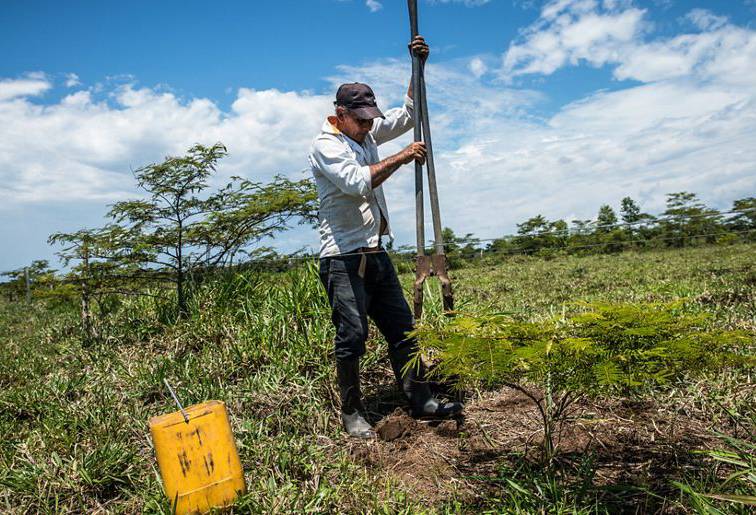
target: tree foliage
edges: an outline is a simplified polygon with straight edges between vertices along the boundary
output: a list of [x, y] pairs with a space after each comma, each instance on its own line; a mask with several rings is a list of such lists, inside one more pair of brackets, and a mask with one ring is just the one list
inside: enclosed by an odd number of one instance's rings
[[14, 301], [24, 298], [26, 293], [26, 288], [27, 274], [32, 288], [31, 293], [35, 296], [44, 295], [44, 291], [50, 288], [55, 282], [55, 270], [49, 267], [49, 261], [45, 260], [34, 260], [29, 266], [3, 272], [0, 272], [0, 278], [4, 277], [6, 280], [1, 284], [3, 293], [9, 301]]
[[732, 208], [733, 214], [725, 223], [730, 230], [746, 234], [749, 230], [754, 232], [748, 233], [748, 241], [756, 241], [756, 215], [756, 197], [748, 197], [741, 199], [735, 200]]
[[558, 430], [576, 401], [582, 398], [616, 394], [626, 395], [644, 388], [671, 384], [688, 376], [733, 365], [752, 363], [734, 351], [749, 338], [747, 334], [712, 328], [707, 315], [686, 312], [684, 304], [645, 304], [585, 304], [574, 310], [540, 322], [521, 321], [506, 315], [457, 316], [441, 328], [421, 326], [415, 332], [423, 352], [437, 362], [432, 374], [445, 380], [454, 379], [462, 387], [482, 384], [487, 386], [508, 385], [520, 391], [532, 400], [541, 414], [544, 433], [544, 456], [550, 462], [558, 446]]
[[257, 255], [261, 251], [254, 245], [287, 229], [293, 220], [308, 221], [312, 219], [316, 204], [317, 196], [311, 181], [293, 181], [277, 175], [272, 182], [265, 184], [235, 177], [223, 187], [213, 191], [209, 184], [218, 162], [228, 154], [226, 148], [219, 143], [212, 146], [194, 145], [184, 156], [168, 157], [161, 163], [148, 165], [135, 171], [137, 185], [147, 194], [143, 198], [118, 202], [113, 205], [108, 214], [110, 223], [99, 229], [53, 234], [50, 243], [63, 245], [61, 256], [65, 262], [75, 261], [79, 263], [77, 271], [81, 277], [99, 287], [105, 285], [117, 292], [124, 293], [124, 286], [165, 280], [175, 284], [178, 311], [185, 314], [187, 298], [186, 287], [190, 275], [208, 269], [231, 264], [237, 259]]
[[558, 249], [566, 246], [567, 236], [567, 224], [563, 220], [551, 221], [547, 220], [543, 215], [537, 215], [520, 224], [517, 224], [517, 235], [512, 239], [512, 244], [526, 254], [534, 254], [546, 249]]
[[671, 193], [667, 195], [666, 209], [663, 213], [660, 222], [660, 230], [667, 235], [671, 246], [680, 247], [685, 246], [687, 242], [691, 240], [712, 243], [716, 241], [717, 233], [722, 232], [721, 217], [717, 211], [706, 207], [698, 198], [696, 194], [683, 191], [684, 192]]

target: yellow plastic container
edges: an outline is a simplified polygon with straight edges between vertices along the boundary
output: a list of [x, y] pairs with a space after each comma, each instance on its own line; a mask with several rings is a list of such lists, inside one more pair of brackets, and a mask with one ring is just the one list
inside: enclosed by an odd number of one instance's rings
[[189, 419], [188, 424], [181, 411], [151, 418], [149, 424], [166, 495], [171, 501], [177, 515], [203, 513], [232, 504], [237, 497], [246, 491], [243, 472], [224, 403], [219, 401], [210, 401], [185, 408]]

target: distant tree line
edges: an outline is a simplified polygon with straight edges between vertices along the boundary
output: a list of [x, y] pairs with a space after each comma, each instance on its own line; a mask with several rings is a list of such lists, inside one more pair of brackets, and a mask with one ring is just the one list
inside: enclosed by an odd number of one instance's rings
[[[84, 332], [96, 338], [95, 313], [104, 314], [123, 296], [134, 295], [165, 298], [174, 303], [176, 316], [185, 316], [191, 289], [210, 273], [247, 268], [274, 272], [295, 266], [306, 255], [286, 256], [260, 244], [287, 229], [294, 223], [312, 223], [317, 217], [317, 194], [310, 180], [292, 181], [280, 176], [265, 184], [234, 177], [223, 187], [211, 186], [217, 163], [228, 154], [221, 143], [210, 146], [194, 145], [184, 156], [168, 157], [161, 163], [147, 165], [134, 171], [135, 181], [144, 194], [140, 199], [122, 201], [111, 205], [106, 226], [50, 235], [49, 243], [59, 247], [58, 255], [67, 271], [59, 274], [47, 261], [36, 260], [27, 267], [0, 273], [0, 295], [13, 302], [29, 297], [59, 302], [80, 302]], [[756, 197], [735, 200], [731, 209], [723, 213], [705, 206], [693, 192], [668, 193], [665, 212], [655, 216], [644, 212], [636, 201], [629, 197], [622, 199], [618, 214], [610, 205], [601, 205], [595, 219], [551, 221], [539, 214], [517, 225], [517, 233], [486, 241], [469, 234], [458, 236], [448, 227], [442, 232], [451, 267], [482, 257], [521, 254], [548, 257], [560, 254], [610, 253], [633, 250], [756, 241]], [[408, 259], [415, 254], [414, 246], [388, 250]], [[400, 269], [408, 268], [401, 259]]]
[[501, 255], [522, 254], [548, 257], [560, 254], [579, 254], [613, 253], [629, 250], [669, 248], [678, 248], [711, 244], [725, 244], [756, 241], [756, 196], [735, 200], [730, 210], [723, 212], [705, 206], [695, 194], [687, 191], [667, 194], [666, 210], [657, 216], [643, 212], [637, 202], [628, 196], [622, 199], [618, 215], [611, 205], [600, 205], [596, 218], [567, 221], [561, 219], [552, 221], [539, 214], [517, 225], [517, 233], [488, 241], [483, 241], [470, 234], [460, 237], [447, 227], [443, 233], [447, 254], [453, 265], [465, 260], [496, 254]]
[[[29, 266], [4, 272], [0, 272], [0, 278], [4, 279], [0, 286], [0, 290], [7, 301], [12, 302], [22, 300], [26, 297], [27, 289], [27, 284], [34, 285], [34, 292], [36, 296], [43, 294], [55, 287], [57, 283], [57, 279], [55, 274], [56, 270], [50, 268], [48, 260], [34, 260]], [[32, 290], [28, 291], [31, 295]]]

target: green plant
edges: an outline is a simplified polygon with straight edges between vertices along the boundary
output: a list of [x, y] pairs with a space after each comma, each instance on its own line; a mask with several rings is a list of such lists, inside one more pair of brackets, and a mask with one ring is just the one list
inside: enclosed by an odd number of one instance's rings
[[[698, 452], [711, 460], [713, 466], [708, 478], [695, 480], [690, 482], [672, 482], [675, 486], [679, 487], [691, 505], [700, 513], [712, 514], [733, 513], [750, 513], [756, 503], [756, 444], [724, 435], [719, 435], [725, 444], [725, 448]], [[723, 480], [718, 477], [720, 473], [728, 474]], [[727, 511], [720, 510], [717, 506], [727, 506]]]
[[628, 393], [645, 387], [669, 384], [683, 377], [749, 361], [732, 350], [749, 339], [744, 333], [710, 328], [708, 315], [689, 313], [680, 302], [627, 304], [585, 303], [569, 313], [565, 311], [537, 322], [522, 321], [504, 314], [459, 316], [442, 327], [421, 326], [415, 332], [423, 352], [432, 356], [437, 363], [432, 373], [445, 380], [455, 379], [462, 387], [477, 383], [510, 386], [528, 397], [537, 407], [541, 417], [543, 433], [543, 459], [550, 464], [556, 454], [563, 422], [567, 420], [575, 403], [583, 398]]
[[[169, 300], [146, 296], [121, 296], [100, 321], [108, 326], [100, 342], [82, 345], [77, 305], [0, 301], [0, 486], [1, 513], [172, 513], [163, 493], [145, 422], [152, 416], [176, 409], [160, 380], [167, 376], [186, 404], [217, 398], [227, 403], [247, 476], [249, 494], [234, 507], [234, 512], [323, 513], [651, 513], [677, 504], [679, 489], [670, 487], [672, 476], [650, 485], [605, 483], [607, 470], [599, 460], [576, 463], [572, 454], [565, 454], [549, 472], [523, 455], [524, 449], [506, 447], [499, 463], [480, 461], [498, 450], [466, 455], [475, 459], [472, 468], [450, 467], [446, 476], [406, 479], [399, 469], [371, 459], [366, 464], [345, 441], [333, 404], [335, 398], [332, 353], [333, 330], [328, 302], [318, 278], [317, 262], [294, 266], [281, 273], [234, 268], [205, 277], [188, 295], [188, 317], [175, 320], [175, 293], [165, 288]], [[526, 256], [511, 256], [501, 264], [492, 255], [454, 272], [457, 299], [463, 311], [517, 313], [518, 319], [541, 320], [566, 301], [625, 303], [651, 299], [662, 303], [686, 296], [686, 311], [708, 311], [711, 324], [752, 330], [754, 317], [754, 245], [742, 245], [585, 256], [566, 255], [547, 260]], [[669, 396], [722, 432], [744, 434], [753, 421], [752, 375], [736, 369], [670, 385]], [[367, 397], [394, 385], [381, 338], [372, 330], [365, 362], [365, 393]], [[720, 489], [714, 479], [702, 484], [712, 461], [697, 460], [684, 465], [689, 475], [676, 477], [700, 492], [734, 493], [735, 481]], [[426, 282], [426, 319], [441, 329], [448, 320], [441, 309], [436, 282]], [[492, 413], [470, 411], [467, 424], [472, 426]], [[393, 453], [398, 444], [377, 442], [369, 447]], [[409, 295], [414, 273], [399, 277]], [[653, 441], [638, 442], [645, 450], [654, 451]], [[729, 513], [737, 506], [713, 503]], [[438, 492], [439, 497], [425, 498], [426, 491]], [[458, 443], [449, 438], [447, 450]]]
[[81, 280], [84, 299], [93, 288], [120, 294], [138, 293], [145, 295], [144, 284], [152, 285], [161, 280], [174, 284], [179, 315], [188, 314], [187, 287], [194, 272], [231, 264], [241, 255], [257, 255], [261, 249], [250, 250], [250, 246], [287, 228], [293, 219], [308, 220], [312, 218], [317, 198], [313, 184], [306, 180], [295, 182], [278, 176], [270, 184], [261, 184], [235, 177], [225, 186], [214, 192], [207, 191], [218, 162], [227, 155], [226, 149], [220, 142], [212, 146], [194, 145], [185, 156], [167, 158], [161, 163], [148, 165], [134, 171], [138, 186], [147, 194], [145, 198], [114, 203], [107, 216], [113, 221], [102, 229], [84, 230], [69, 234], [57, 233], [50, 236], [49, 243], [63, 245], [63, 250], [59, 254], [66, 264], [72, 261], [79, 262], [77, 277]]

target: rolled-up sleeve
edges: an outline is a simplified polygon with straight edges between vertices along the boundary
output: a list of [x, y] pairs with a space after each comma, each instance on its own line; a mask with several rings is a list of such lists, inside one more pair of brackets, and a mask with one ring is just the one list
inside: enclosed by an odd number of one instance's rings
[[414, 106], [413, 101], [409, 96], [405, 96], [405, 101], [403, 106], [389, 110], [384, 113], [386, 119], [375, 118], [371, 133], [377, 145], [379, 145], [394, 139], [405, 133], [414, 126], [413, 115]]
[[325, 138], [319, 138], [314, 142], [310, 157], [311, 165], [321, 173], [338, 188], [345, 193], [350, 195], [366, 197], [372, 189], [370, 167], [361, 165], [351, 154], [347, 148], [342, 143]]

